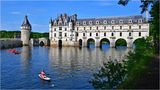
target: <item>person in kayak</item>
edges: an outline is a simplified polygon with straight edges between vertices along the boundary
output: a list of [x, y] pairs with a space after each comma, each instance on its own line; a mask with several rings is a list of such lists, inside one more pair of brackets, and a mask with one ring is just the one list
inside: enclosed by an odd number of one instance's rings
[[46, 77], [45, 72], [42, 70], [40, 73], [40, 74], [44, 79]]

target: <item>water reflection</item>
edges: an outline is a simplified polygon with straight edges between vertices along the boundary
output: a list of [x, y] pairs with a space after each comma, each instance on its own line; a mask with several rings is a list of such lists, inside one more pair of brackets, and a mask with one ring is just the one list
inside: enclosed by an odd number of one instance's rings
[[[53, 67], [54, 66], [59, 66], [61, 67], [64, 69], [68, 68], [73, 69], [79, 67], [89, 67], [91, 68], [96, 66], [97, 65], [101, 65], [101, 63], [110, 59], [111, 58], [112, 60], [119, 59], [117, 60], [122, 60], [125, 56], [125, 55], [131, 50], [125, 47], [117, 48], [104, 48], [106, 49], [100, 48], [102, 49], [96, 48], [76, 48], [66, 47], [65, 49], [65, 47], [60, 49], [58, 48], [50, 48], [49, 53], [49, 59]], [[62, 67], [66, 67], [64, 68]]]
[[[64, 47], [60, 49], [58, 48], [50, 48], [49, 51], [49, 66], [53, 69], [51, 69], [55, 75], [56, 79], [53, 81], [57, 81], [59, 86], [63, 85], [63, 88], [67, 88], [69, 87], [76, 88], [78, 87], [85, 88], [89, 87], [90, 88], [93, 86], [87, 81], [89, 81], [93, 73], [98, 71], [103, 64], [104, 62], [108, 62], [110, 57], [113, 60], [119, 59], [117, 60], [122, 60], [126, 54], [130, 51], [128, 48], [118, 49], [120, 48], [114, 49], [116, 48], [109, 48], [105, 49], [95, 48], [94, 49], [90, 48], [78, 48], [68, 47]], [[64, 86], [64, 82], [65, 83], [66, 86]], [[61, 82], [61, 83], [58, 83], [59, 82]], [[76, 85], [74, 84], [77, 83]], [[84, 83], [83, 85], [81, 84]]]
[[32, 57], [31, 51], [31, 47], [29, 46], [23, 46], [21, 50], [21, 58], [22, 68], [23, 66], [25, 70], [26, 69], [29, 67], [30, 63], [31, 55]]

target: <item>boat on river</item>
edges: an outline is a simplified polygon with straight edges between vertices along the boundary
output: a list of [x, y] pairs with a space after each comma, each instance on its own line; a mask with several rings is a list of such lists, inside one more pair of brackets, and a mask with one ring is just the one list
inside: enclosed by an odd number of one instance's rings
[[11, 50], [7, 50], [8, 52], [16, 54], [20, 54], [22, 52], [15, 50], [17, 49], [13, 49]]
[[40, 75], [39, 76], [42, 80], [49, 81], [52, 79], [50, 78], [45, 75], [38, 74]]

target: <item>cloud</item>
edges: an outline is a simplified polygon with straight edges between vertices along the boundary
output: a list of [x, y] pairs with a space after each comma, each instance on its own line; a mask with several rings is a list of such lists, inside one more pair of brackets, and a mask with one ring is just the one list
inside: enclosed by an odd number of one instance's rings
[[14, 11], [10, 13], [16, 15], [21, 15], [23, 13], [15, 11]]
[[16, 15], [32, 15], [29, 13], [24, 13], [16, 11], [12, 11], [14, 12], [11, 12], [11, 14]]
[[[114, 2], [112, 1], [100, 1], [96, 3], [100, 6], [109, 6], [114, 5]], [[117, 4], [117, 3], [116, 2], [116, 4]]]

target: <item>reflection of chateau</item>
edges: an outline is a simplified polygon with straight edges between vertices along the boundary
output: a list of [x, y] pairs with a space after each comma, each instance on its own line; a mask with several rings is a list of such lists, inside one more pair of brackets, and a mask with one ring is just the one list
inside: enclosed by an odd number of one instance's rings
[[149, 25], [141, 15], [131, 16], [121, 17], [117, 17], [99, 18], [93, 18], [81, 19], [77, 19], [77, 15], [75, 14], [71, 16], [69, 16], [66, 14], [62, 15], [62, 14], [53, 20], [51, 18], [50, 23], [50, 28], [49, 32], [50, 44], [53, 46], [87, 46], [87, 44], [91, 41], [95, 42], [95, 46], [100, 46], [102, 42], [103, 41], [107, 41], [110, 43], [110, 47], [115, 47], [115, 42], [120, 39], [124, 39], [127, 43], [128, 48], [129, 47], [132, 47], [133, 42], [137, 39], [143, 37], [145, 37], [149, 35]]

